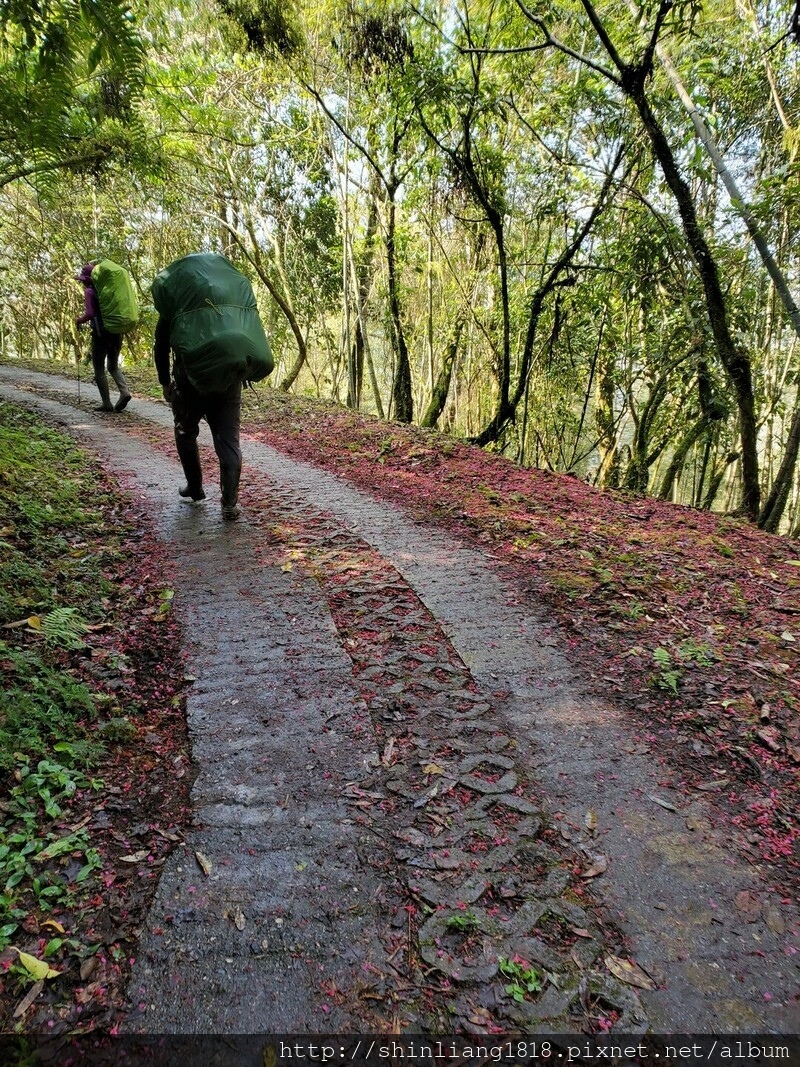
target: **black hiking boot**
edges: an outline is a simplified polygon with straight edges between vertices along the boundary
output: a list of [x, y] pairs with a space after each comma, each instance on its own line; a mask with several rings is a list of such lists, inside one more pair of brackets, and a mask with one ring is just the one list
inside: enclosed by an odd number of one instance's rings
[[207, 497], [201, 486], [199, 489], [192, 489], [188, 484], [179, 489], [179, 494], [182, 498], [196, 502], [202, 501]]
[[240, 509], [238, 505], [238, 491], [240, 476], [240, 469], [226, 466], [220, 468], [221, 507], [223, 519], [231, 521], [240, 518]]
[[115, 412], [120, 412], [125, 409], [132, 398], [131, 394], [120, 396], [114, 407]]

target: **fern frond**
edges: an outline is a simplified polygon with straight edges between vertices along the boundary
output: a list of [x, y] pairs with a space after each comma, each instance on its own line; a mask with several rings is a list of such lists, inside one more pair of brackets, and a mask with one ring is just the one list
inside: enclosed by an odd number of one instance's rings
[[42, 631], [47, 644], [71, 650], [77, 650], [87, 647], [83, 637], [88, 631], [88, 626], [80, 617], [75, 609], [67, 607], [59, 607], [42, 617]]

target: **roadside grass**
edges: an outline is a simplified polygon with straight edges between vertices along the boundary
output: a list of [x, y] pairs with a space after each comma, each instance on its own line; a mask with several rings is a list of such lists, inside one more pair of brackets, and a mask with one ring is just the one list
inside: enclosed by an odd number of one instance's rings
[[[0, 401], [0, 817], [0, 1019], [4, 1030], [24, 1029], [41, 1004], [68, 1003], [80, 981], [107, 971], [109, 987], [122, 984], [113, 939], [96, 937], [92, 919], [110, 885], [123, 882], [114, 870], [119, 861], [104, 829], [93, 824], [110, 797], [131, 789], [125, 773], [137, 773], [141, 732], [158, 728], [148, 716], [148, 679], [139, 677], [148, 655], [137, 652], [137, 633], [143, 646], [154, 638], [166, 664], [166, 679], [176, 673], [178, 638], [174, 625], [164, 617], [162, 575], [145, 576], [136, 588], [127, 579], [144, 535], [137, 517], [97, 464], [69, 438], [24, 409]], [[123, 837], [128, 816], [120, 816], [115, 828], [121, 841], [116, 853], [129, 851]], [[25, 994], [35, 994], [25, 1010], [13, 1015]], [[121, 925], [118, 941], [125, 942], [127, 932]], [[170, 747], [181, 741], [177, 730]]]

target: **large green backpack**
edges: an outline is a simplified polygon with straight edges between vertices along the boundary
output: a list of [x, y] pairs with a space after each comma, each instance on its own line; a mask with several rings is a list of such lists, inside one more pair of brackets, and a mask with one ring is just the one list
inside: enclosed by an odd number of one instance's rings
[[273, 369], [272, 353], [258, 312], [252, 287], [248, 279], [224, 256], [212, 253], [191, 254], [172, 263], [158, 274], [152, 283], [152, 296], [158, 314], [170, 324], [170, 346], [194, 388], [201, 394], [223, 392], [238, 382], [258, 381], [266, 377]]
[[108, 259], [104, 259], [95, 264], [90, 275], [97, 293], [104, 328], [111, 333], [124, 334], [135, 328], [139, 320], [139, 310], [137, 298], [128, 270]]

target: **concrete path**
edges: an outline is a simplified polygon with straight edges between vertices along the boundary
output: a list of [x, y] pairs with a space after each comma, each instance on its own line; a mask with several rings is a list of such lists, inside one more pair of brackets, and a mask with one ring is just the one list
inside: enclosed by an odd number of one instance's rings
[[[187, 706], [197, 775], [194, 791], [195, 826], [165, 867], [132, 980], [132, 1028], [145, 1032], [329, 1032], [363, 1030], [365, 1014], [389, 1027], [394, 1015], [418, 1029], [428, 1018], [417, 1001], [404, 1006], [398, 912], [411, 900], [433, 913], [417, 931], [422, 961], [445, 980], [436, 988], [440, 1001], [451, 985], [454, 1017], [498, 1018], [531, 1031], [570, 1032], [582, 1011], [612, 1011], [623, 1033], [794, 1033], [798, 1032], [798, 912], [777, 902], [754, 923], [740, 919], [733, 901], [742, 890], [772, 900], [757, 875], [713, 829], [714, 809], [659, 785], [664, 769], [615, 707], [588, 696], [554, 625], [505, 580], [490, 558], [334, 477], [244, 438], [245, 479], [259, 499], [238, 524], [222, 524], [215, 497], [199, 508], [178, 501], [179, 464], [133, 429], [138, 419], [168, 430], [171, 418], [165, 405], [136, 400], [128, 415], [112, 419], [87, 412], [86, 390], [78, 408], [75, 383], [4, 367], [0, 369], [0, 396], [48, 411], [97, 454], [122, 482], [144, 497], [177, 566], [175, 606], [185, 627], [194, 685]], [[518, 944], [553, 978], [536, 1005], [504, 1005], [495, 962]], [[467, 901], [481, 920], [485, 939], [478, 961], [454, 948], [442, 918]], [[366, 664], [362, 620], [370, 611], [399, 650], [393, 676], [384, 652]], [[638, 989], [612, 977], [605, 959], [622, 954], [644, 969], [658, 987]], [[601, 854], [606, 872], [592, 880], [593, 900], [580, 893], [589, 879], [566, 878], [563, 849], [573, 849], [580, 875]], [[480, 853], [474, 835], [498, 832], [500, 809], [513, 815], [501, 844]], [[583, 933], [563, 944], [542, 936], [548, 922]], [[498, 920], [481, 896], [488, 884], [509, 907]], [[418, 633], [428, 631], [447, 647], [446, 661], [421, 642]], [[436, 760], [434, 778], [419, 778], [426, 761]], [[207, 876], [198, 867], [197, 852], [211, 864]], [[346, 609], [361, 599], [350, 629]], [[628, 941], [615, 943], [609, 920]]]

